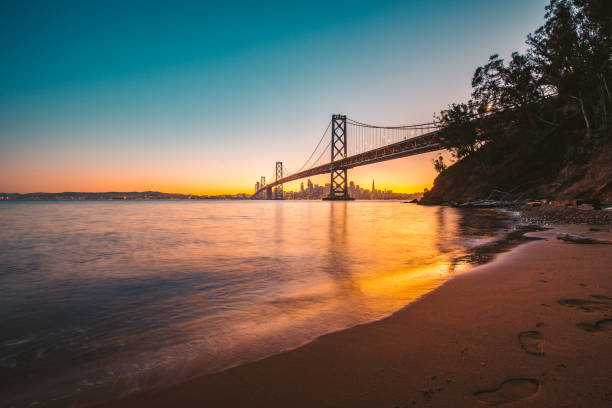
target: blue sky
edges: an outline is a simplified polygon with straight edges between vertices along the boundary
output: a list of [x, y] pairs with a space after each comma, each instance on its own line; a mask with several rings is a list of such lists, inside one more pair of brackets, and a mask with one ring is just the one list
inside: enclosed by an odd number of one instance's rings
[[[169, 191], [209, 193], [248, 191], [258, 176], [271, 173], [275, 160], [283, 160], [290, 169], [299, 167], [317, 142], [332, 113], [345, 113], [355, 119], [383, 125], [426, 121], [451, 102], [468, 99], [472, 72], [494, 52], [507, 57], [511, 51], [524, 49], [525, 35], [542, 24], [546, 1], [518, 0], [514, 1], [364, 2], [234, 2], [226, 4], [203, 2], [72, 2], [54, 1], [2, 3], [0, 89], [0, 191], [133, 190], [155, 189]], [[421, 188], [433, 180], [430, 156], [400, 160], [353, 171], [353, 179], [364, 184], [373, 177], [403, 191]]]

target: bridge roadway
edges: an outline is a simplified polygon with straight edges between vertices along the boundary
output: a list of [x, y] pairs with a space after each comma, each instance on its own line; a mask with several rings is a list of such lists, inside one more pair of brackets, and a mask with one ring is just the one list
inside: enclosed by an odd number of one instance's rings
[[439, 130], [425, 134], [361, 153], [295, 173], [265, 185], [256, 192], [254, 196], [261, 192], [279, 185], [296, 180], [321, 174], [330, 173], [332, 169], [346, 169], [409, 156], [421, 154], [444, 149], [438, 137]]

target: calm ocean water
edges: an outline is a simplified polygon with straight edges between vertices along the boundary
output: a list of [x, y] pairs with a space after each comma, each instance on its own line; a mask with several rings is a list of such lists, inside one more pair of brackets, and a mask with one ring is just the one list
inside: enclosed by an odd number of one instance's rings
[[92, 401], [102, 395], [119, 395], [141, 389], [162, 386], [257, 359], [303, 344], [323, 334], [385, 317], [429, 291], [468, 266], [459, 260], [470, 248], [491, 238], [509, 221], [495, 212], [419, 206], [394, 202], [153, 201], [25, 202], [5, 201], [0, 205], [0, 405], [21, 407], [37, 401], [43, 406], [60, 397], [79, 402]]

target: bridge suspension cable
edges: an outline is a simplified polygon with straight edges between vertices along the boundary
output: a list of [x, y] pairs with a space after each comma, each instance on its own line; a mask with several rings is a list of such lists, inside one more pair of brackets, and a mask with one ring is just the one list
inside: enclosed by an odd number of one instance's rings
[[[351, 127], [347, 131], [350, 135], [347, 150], [347, 155], [352, 155], [357, 154], [392, 143], [408, 139], [413, 137], [420, 136], [428, 131], [438, 130], [440, 125], [439, 122], [431, 122], [409, 125], [386, 126], [374, 125], [347, 118], [347, 127]], [[329, 162], [328, 156], [330, 156], [331, 140], [320, 149], [325, 138], [329, 136], [331, 121], [330, 121], [314, 149], [300, 168], [296, 172], [291, 172], [283, 163], [283, 176], [294, 174]]]
[[406, 129], [426, 127], [439, 127], [440, 122], [436, 121], [418, 124], [407, 125], [385, 126], [374, 125], [361, 122], [354, 120], [350, 118], [347, 118], [347, 124], [351, 124], [357, 126], [365, 127], [369, 128], [388, 129]]
[[[342, 115], [333, 115], [317, 144], [306, 160], [297, 171], [291, 172], [284, 163], [279, 161], [272, 176], [268, 178], [267, 185], [274, 184], [275, 198], [282, 197], [282, 184], [288, 182], [313, 175], [332, 172], [332, 181], [330, 185], [334, 185], [334, 172], [344, 172], [342, 180], [338, 179], [342, 186], [347, 183], [346, 169], [369, 163], [388, 160], [392, 157], [396, 158], [440, 149], [436, 134], [442, 127], [440, 122], [431, 122], [408, 125], [388, 126], [373, 125], [348, 118]], [[338, 169], [332, 164], [339, 161], [343, 161], [342, 168]], [[263, 191], [266, 186], [260, 186], [258, 191]], [[327, 136], [329, 142], [323, 143]], [[346, 190], [342, 197], [347, 195]], [[332, 149], [334, 154], [332, 158]]]
[[347, 155], [351, 156], [363, 153], [371, 150], [401, 142], [417, 137], [422, 136], [427, 133], [439, 130], [440, 126], [439, 122], [432, 122], [409, 125], [389, 126], [384, 126], [374, 125], [347, 118], [346, 122], [347, 126], [347, 132], [350, 136], [347, 140]]
[[315, 148], [308, 158], [300, 168], [300, 169], [296, 171], [299, 172], [305, 169], [307, 164], [312, 158], [328, 133], [329, 130], [331, 125], [331, 121], [329, 121], [327, 126]]

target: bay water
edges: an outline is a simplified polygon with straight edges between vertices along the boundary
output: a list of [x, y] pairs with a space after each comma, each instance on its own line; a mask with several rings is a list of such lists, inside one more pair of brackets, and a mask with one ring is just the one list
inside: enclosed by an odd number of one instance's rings
[[365, 201], [343, 202], [303, 201], [245, 201], [186, 200], [180, 201], [0, 201], [0, 400], [3, 406], [47, 405], [63, 401], [94, 402], [103, 395], [117, 397], [139, 390], [161, 387], [295, 348], [324, 334], [384, 318], [469, 268], [465, 255], [474, 247], [491, 240], [512, 221], [494, 211], [421, 206], [399, 202]]

